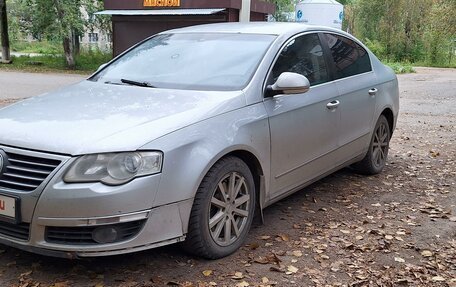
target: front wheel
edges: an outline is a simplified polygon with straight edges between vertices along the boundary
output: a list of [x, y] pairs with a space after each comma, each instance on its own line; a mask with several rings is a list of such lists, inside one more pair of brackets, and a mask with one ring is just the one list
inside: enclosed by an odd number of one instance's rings
[[372, 175], [380, 173], [386, 165], [391, 135], [389, 124], [387, 120], [384, 115], [381, 115], [378, 120], [375, 127], [371, 140], [370, 144], [369, 149], [364, 159], [359, 162], [354, 164], [353, 167], [360, 173], [368, 175]]
[[212, 167], [203, 180], [196, 194], [189, 222], [187, 238], [183, 244], [184, 249], [188, 252], [198, 256], [210, 259], [216, 259], [224, 257], [236, 251], [244, 243], [251, 225], [254, 214], [255, 206], [255, 189], [253, 177], [247, 165], [239, 158], [230, 156], [220, 160]]

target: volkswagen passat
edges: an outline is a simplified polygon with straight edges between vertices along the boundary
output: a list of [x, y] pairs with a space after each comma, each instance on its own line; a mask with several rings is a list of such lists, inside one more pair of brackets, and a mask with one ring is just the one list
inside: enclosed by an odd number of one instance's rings
[[219, 258], [234, 252], [245, 240], [254, 216], [267, 206], [338, 169], [351, 165], [360, 172], [371, 175], [381, 172], [387, 159], [389, 142], [395, 126], [399, 108], [397, 79], [392, 70], [383, 65], [363, 44], [349, 34], [331, 28], [281, 23], [234, 23], [197, 26], [164, 32], [143, 41], [98, 70], [95, 74], [78, 84], [14, 104], [0, 110], [0, 243], [43, 254], [73, 258], [120, 254], [180, 242], [190, 252], [206, 258]]

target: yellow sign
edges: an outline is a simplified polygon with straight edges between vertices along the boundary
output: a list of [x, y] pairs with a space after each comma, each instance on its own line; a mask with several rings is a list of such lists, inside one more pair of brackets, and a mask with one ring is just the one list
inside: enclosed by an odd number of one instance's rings
[[179, 7], [180, 5], [180, 0], [144, 0], [143, 4], [145, 8], [146, 7]]

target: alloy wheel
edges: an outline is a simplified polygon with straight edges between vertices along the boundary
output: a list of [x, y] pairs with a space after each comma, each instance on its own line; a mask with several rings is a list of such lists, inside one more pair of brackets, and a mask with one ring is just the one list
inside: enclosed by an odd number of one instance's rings
[[239, 238], [246, 226], [250, 212], [249, 207], [251, 198], [245, 177], [236, 172], [231, 172], [223, 177], [218, 183], [216, 188], [212, 196], [209, 211], [209, 228], [212, 239], [220, 246], [229, 246]]
[[389, 136], [388, 127], [383, 123], [377, 127], [377, 128], [375, 132], [373, 141], [372, 150], [372, 156], [373, 164], [377, 167], [382, 167], [385, 163], [387, 158], [389, 145]]

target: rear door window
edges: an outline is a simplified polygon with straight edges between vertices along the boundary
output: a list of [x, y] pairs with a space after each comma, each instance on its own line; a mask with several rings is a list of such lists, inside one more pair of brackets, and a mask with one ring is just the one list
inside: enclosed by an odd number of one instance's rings
[[324, 33], [323, 38], [331, 51], [331, 55], [335, 65], [335, 75], [336, 79], [339, 79], [356, 75], [372, 71], [370, 59], [366, 50], [356, 42], [346, 37], [334, 34]]

